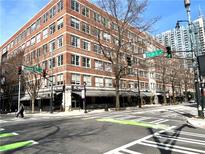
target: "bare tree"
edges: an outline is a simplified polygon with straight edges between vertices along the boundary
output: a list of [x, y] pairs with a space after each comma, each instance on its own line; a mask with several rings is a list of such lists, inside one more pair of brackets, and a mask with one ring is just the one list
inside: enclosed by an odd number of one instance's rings
[[2, 88], [4, 98], [7, 98], [8, 101], [5, 102], [4, 106], [6, 106], [10, 109], [12, 102], [12, 97], [16, 94], [13, 87], [18, 85], [18, 80], [19, 78], [17, 70], [17, 67], [22, 65], [23, 61], [23, 57], [24, 51], [20, 51], [15, 54], [15, 55], [11, 57], [7, 57], [7, 59], [3, 62], [1, 63], [0, 68], [1, 71], [0, 72], [1, 76], [0, 74], [1, 80], [0, 78], [1, 86], [1, 90]]
[[[119, 110], [120, 106], [119, 95], [120, 83], [120, 79], [124, 77], [130, 73], [129, 69], [131, 69], [133, 64], [131, 63], [133, 56], [136, 52], [135, 47], [136, 45], [141, 46], [145, 45], [141, 39], [143, 36], [145, 31], [147, 31], [157, 20], [155, 17], [147, 22], [143, 21], [142, 15], [146, 8], [147, 4], [147, 0], [137, 1], [139, 0], [98, 0], [99, 5], [105, 12], [101, 11], [101, 19], [97, 16], [94, 18], [101, 23], [100, 28], [97, 32], [97, 40], [101, 50], [105, 58], [112, 64], [113, 68], [113, 74], [115, 78], [116, 103], [116, 109]], [[143, 50], [141, 54], [142, 56]]]
[[[23, 83], [30, 97], [32, 106], [32, 113], [36, 112], [35, 111], [35, 103], [36, 99], [38, 96], [39, 91], [42, 85], [42, 81], [43, 82], [41, 74], [40, 74], [34, 70], [36, 69], [32, 70], [34, 71], [30, 71], [24, 70], [23, 77]], [[25, 50], [33, 50], [31, 54], [32, 55], [25, 56], [24, 66], [33, 67], [38, 67], [39, 65], [39, 60], [36, 51], [31, 48]], [[33, 57], [30, 56], [33, 55]]]

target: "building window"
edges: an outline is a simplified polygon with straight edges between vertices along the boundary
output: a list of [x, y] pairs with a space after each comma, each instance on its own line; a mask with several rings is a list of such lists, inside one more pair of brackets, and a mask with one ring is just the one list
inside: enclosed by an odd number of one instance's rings
[[82, 10], [82, 15], [85, 15], [83, 16], [89, 17], [89, 12], [90, 12], [88, 8], [87, 7], [83, 7]]
[[41, 52], [40, 54], [40, 48], [38, 48], [37, 51], [37, 57], [40, 57]]
[[105, 79], [105, 87], [112, 87], [112, 79]]
[[55, 58], [51, 58], [50, 60], [49, 58], [49, 68], [55, 67]]
[[106, 41], [110, 41], [111, 40], [111, 36], [109, 34], [105, 33], [103, 33], [103, 39]]
[[71, 55], [71, 64], [76, 66], [80, 66], [80, 57], [77, 55]]
[[37, 30], [40, 26], [41, 22], [41, 18], [39, 18], [36, 22], [36, 28]]
[[98, 70], [103, 70], [104, 66], [103, 68], [103, 62], [98, 60], [95, 60], [95, 69]]
[[82, 57], [82, 66], [88, 68], [92, 67], [91, 66], [91, 62], [90, 58]]
[[55, 31], [55, 23], [54, 23], [49, 26], [50, 34], [53, 34]]
[[53, 52], [55, 49], [55, 40], [54, 40], [50, 42], [50, 52]]
[[96, 36], [94, 37], [100, 38], [100, 30], [97, 28], [93, 27], [92, 30], [92, 35]]
[[71, 44], [73, 47], [80, 48], [80, 38], [76, 36], [71, 35]]
[[83, 49], [86, 50], [90, 51], [90, 42], [85, 40], [81, 41], [83, 42]]
[[98, 87], [103, 87], [104, 86], [103, 79], [104, 78], [96, 77], [95, 78], [95, 86]]
[[43, 61], [42, 65], [43, 69], [46, 69], [47, 67], [47, 61]]
[[86, 86], [92, 86], [91, 77], [92, 76], [84, 75], [83, 78], [83, 82], [86, 82]]
[[43, 45], [43, 54], [46, 54], [47, 52], [47, 44]]
[[93, 16], [94, 15], [93, 17], [95, 21], [100, 22], [100, 15], [98, 13], [94, 12]]
[[62, 66], [63, 64], [63, 55], [59, 55], [58, 58], [58, 66]]
[[105, 67], [104, 66], [105, 70], [105, 71], [112, 72], [112, 64], [110, 63], [104, 63]]
[[94, 50], [93, 48], [94, 52], [96, 52], [97, 54], [101, 54], [102, 53], [99, 45], [98, 44], [94, 44], [93, 46]]
[[84, 23], [82, 23], [82, 31], [89, 34], [90, 32], [90, 28], [88, 24]]
[[36, 29], [36, 23], [35, 23], [31, 25], [31, 32], [35, 31]]
[[54, 6], [54, 7], [50, 9], [49, 14], [50, 12], [50, 18], [53, 18], [55, 16], [56, 10], [56, 6]]
[[47, 28], [43, 30], [43, 39], [47, 38], [48, 36], [48, 28]]
[[59, 13], [62, 9], [63, 11], [63, 0], [59, 0], [61, 1], [57, 3], [57, 9]]
[[30, 46], [30, 41], [31, 40], [27, 41], [26, 45], [27, 47]]
[[58, 37], [57, 41], [58, 39], [58, 48], [61, 48], [63, 45], [63, 36], [59, 36], [61, 37]]
[[79, 12], [79, 3], [75, 0], [71, 0], [71, 9], [76, 11]]
[[57, 28], [59, 31], [62, 27], [63, 29], [63, 18], [62, 18], [58, 20], [57, 23]]
[[38, 44], [41, 40], [40, 32], [38, 35], [37, 33], [36, 40], [37, 38], [37, 42]]
[[57, 85], [62, 85], [63, 83], [63, 73], [59, 74], [57, 76]]
[[35, 43], [35, 38], [34, 36], [31, 40], [31, 45], [34, 45]]
[[43, 16], [43, 23], [47, 22], [48, 20], [48, 12], [46, 12]]
[[71, 26], [74, 28], [79, 30], [80, 28], [80, 21], [77, 19], [73, 17], [71, 17]]
[[73, 84], [77, 85], [75, 84], [80, 85], [81, 81], [80, 83], [80, 75], [78, 74], [72, 74], [71, 77], [71, 84]]

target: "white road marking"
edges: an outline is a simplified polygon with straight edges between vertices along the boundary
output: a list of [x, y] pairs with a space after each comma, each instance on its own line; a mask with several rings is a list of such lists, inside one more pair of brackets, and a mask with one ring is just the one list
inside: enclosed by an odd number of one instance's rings
[[[144, 140], [143, 143], [138, 143], [140, 144], [147, 143], [152, 145], [156, 145], [158, 148], [159, 145], [163, 147], [164, 147], [165, 151], [166, 149], [172, 151], [176, 151], [176, 153], [178, 149], [183, 150], [181, 152], [188, 154], [191, 152], [192, 154], [192, 150], [194, 152], [201, 153], [205, 153], [204, 149], [203, 151], [201, 150], [190, 148], [185, 147], [181, 146], [180, 146], [169, 144], [165, 143], [167, 144], [152, 141]], [[189, 151], [184, 151], [184, 150], [188, 150]], [[177, 149], [174, 149], [175, 148]]]
[[0, 128], [0, 131], [6, 130], [4, 128]]
[[151, 123], [155, 123], [163, 120], [165, 119], [159, 119], [155, 120], [150, 122]]
[[132, 119], [135, 121], [141, 121], [151, 119], [153, 117], [140, 117], [142, 118]]
[[127, 149], [125, 149], [121, 150], [121, 151], [131, 154], [143, 154], [141, 153]]
[[166, 119], [161, 121], [154, 123], [156, 124], [160, 124], [168, 121], [170, 120]]
[[182, 131], [168, 130], [167, 132], [175, 133], [183, 135], [194, 136], [194, 137], [205, 138], [205, 135], [203, 134], [196, 133], [183, 131]]
[[1, 120], [0, 119], [0, 123], [7, 123], [9, 121]]
[[186, 138], [178, 137], [173, 137], [168, 135], [164, 135], [160, 134], [161, 135], [154, 135], [159, 138], [160, 138], [164, 139], [162, 138], [167, 139], [174, 140], [184, 142], [196, 144], [203, 145], [205, 146], [205, 141], [199, 140], [190, 139]]
[[[105, 153], [103, 154], [115, 154], [120, 151], [124, 151], [123, 150], [128, 148], [129, 147], [134, 146], [132, 145], [138, 144], [142, 141], [148, 139], [152, 137], [156, 134], [158, 134], [156, 133], [149, 135], [142, 138], [138, 140], [136, 140], [132, 142], [129, 143], [117, 148], [112, 150]], [[159, 132], [157, 133], [162, 133], [167, 131], [168, 130], [175, 128], [177, 126], [172, 126], [168, 128], [169, 129], [159, 131]]]

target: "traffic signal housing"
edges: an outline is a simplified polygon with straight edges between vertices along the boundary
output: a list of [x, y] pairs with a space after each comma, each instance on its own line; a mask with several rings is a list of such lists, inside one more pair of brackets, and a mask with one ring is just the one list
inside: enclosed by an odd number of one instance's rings
[[166, 47], [167, 52], [167, 56], [165, 57], [169, 58], [172, 58], [172, 54], [171, 47], [169, 46]]
[[20, 75], [22, 74], [22, 68], [23, 67], [19, 66], [17, 68], [17, 74]]
[[47, 73], [46, 69], [43, 69], [42, 75], [45, 79], [47, 74]]

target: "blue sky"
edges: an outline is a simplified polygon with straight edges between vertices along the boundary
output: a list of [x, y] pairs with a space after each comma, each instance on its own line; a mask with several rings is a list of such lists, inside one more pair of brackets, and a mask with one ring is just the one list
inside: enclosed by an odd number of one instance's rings
[[[21, 27], [32, 17], [45, 5], [51, 0], [0, 0], [0, 45], [1, 45], [6, 41]], [[152, 34], [156, 34], [170, 29], [174, 28], [177, 20], [182, 19], [186, 19], [186, 14], [184, 6], [184, 0], [149, 0], [149, 4], [145, 13], [144, 16], [147, 19], [149, 19], [157, 16], [162, 18], [154, 25], [153, 26], [152, 30]], [[198, 17], [199, 13], [199, 6], [201, 9], [203, 14], [205, 15], [205, 0], [191, 0], [191, 11], [192, 19], [196, 19]]]

